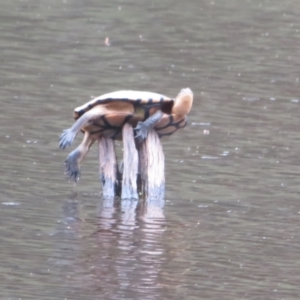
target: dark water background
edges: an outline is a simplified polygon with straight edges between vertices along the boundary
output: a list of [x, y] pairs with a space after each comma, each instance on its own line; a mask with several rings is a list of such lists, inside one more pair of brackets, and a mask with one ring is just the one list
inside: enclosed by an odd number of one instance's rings
[[[60, 0], [1, 0], [0, 19], [0, 104], [1, 147], [0, 200], [0, 299], [300, 299], [300, 274], [299, 129], [300, 27], [299, 20], [300, 2], [296, 0], [208, 0], [167, 1], [149, 0], [132, 1]], [[67, 152], [58, 151], [57, 139], [61, 131], [71, 125], [73, 108], [100, 94], [121, 89], [149, 90], [175, 97], [180, 89], [188, 86], [194, 91], [195, 97], [188, 127], [163, 142], [166, 158], [166, 204], [151, 203], [145, 208], [129, 201], [114, 204], [101, 200], [96, 146], [82, 166], [82, 178], [76, 188], [65, 180], [63, 166]], [[110, 46], [103, 45], [106, 37], [110, 40]]]

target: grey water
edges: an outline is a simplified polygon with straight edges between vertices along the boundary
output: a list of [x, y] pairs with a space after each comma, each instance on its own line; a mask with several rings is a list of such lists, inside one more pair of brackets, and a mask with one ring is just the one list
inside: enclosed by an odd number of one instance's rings
[[[296, 0], [225, 0], [149, 1], [115, 0], [107, 1], [85, 0], [0, 0], [0, 125], [1, 161], [0, 184], [0, 299], [8, 299], [277, 299], [300, 299], [300, 284], [299, 119], [300, 75], [299, 71], [300, 35], [299, 14], [300, 2]], [[59, 151], [57, 140], [62, 130], [71, 126], [73, 109], [94, 97], [112, 91], [124, 89], [153, 91], [174, 97], [186, 86], [194, 91], [194, 102], [187, 127], [162, 141], [166, 160], [166, 195], [163, 202], [143, 204], [132, 201], [102, 201], [98, 174], [97, 148], [93, 148], [82, 166], [82, 178], [76, 186], [67, 182], [63, 162], [69, 151]]]

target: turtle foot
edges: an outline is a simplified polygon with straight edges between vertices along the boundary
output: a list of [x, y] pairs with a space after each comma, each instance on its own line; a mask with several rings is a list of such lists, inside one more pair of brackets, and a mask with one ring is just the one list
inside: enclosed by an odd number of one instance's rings
[[71, 152], [65, 161], [65, 166], [66, 174], [69, 176], [70, 180], [76, 183], [79, 180], [80, 176], [80, 172], [78, 160], [78, 154], [76, 150], [72, 152]]
[[136, 127], [134, 129], [135, 135], [135, 139], [140, 143], [144, 141], [147, 138], [149, 130], [149, 126], [148, 126], [143, 122], [139, 121], [141, 122], [138, 122]]
[[71, 129], [70, 127], [69, 129], [63, 130], [63, 131], [59, 139], [59, 146], [61, 149], [65, 149], [67, 147], [71, 146], [71, 145], [73, 142], [76, 135]]

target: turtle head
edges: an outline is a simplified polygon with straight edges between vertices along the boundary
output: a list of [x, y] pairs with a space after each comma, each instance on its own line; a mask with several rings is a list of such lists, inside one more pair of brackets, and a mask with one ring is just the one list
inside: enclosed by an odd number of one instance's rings
[[193, 101], [193, 93], [191, 89], [189, 88], [183, 88], [177, 96], [175, 100], [174, 107], [173, 105], [172, 113], [180, 117], [183, 117], [188, 114], [191, 109]]

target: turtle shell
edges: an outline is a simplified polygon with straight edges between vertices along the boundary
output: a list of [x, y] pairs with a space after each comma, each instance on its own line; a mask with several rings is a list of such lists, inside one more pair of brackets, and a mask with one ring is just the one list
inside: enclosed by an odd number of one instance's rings
[[159, 106], [172, 106], [174, 102], [174, 99], [161, 94], [150, 92], [142, 91], [123, 90], [105, 94], [95, 98], [81, 106], [75, 108], [74, 112], [74, 116], [75, 120], [76, 120], [86, 112], [90, 110], [94, 107], [98, 105], [104, 105], [114, 101], [131, 103], [134, 107]]

